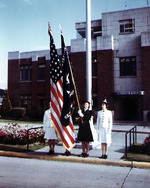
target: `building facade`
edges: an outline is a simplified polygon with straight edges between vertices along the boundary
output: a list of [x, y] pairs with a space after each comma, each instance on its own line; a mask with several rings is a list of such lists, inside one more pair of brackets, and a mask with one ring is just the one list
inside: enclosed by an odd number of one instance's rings
[[50, 70], [49, 65], [49, 50], [46, 51], [30, 52], [21, 53], [17, 52], [9, 52], [8, 63], [8, 90], [11, 102], [13, 107], [25, 107], [27, 111], [28, 114], [32, 114], [34, 116], [42, 116], [44, 111], [48, 108], [48, 103], [50, 99], [50, 85], [49, 74]]
[[[145, 120], [146, 115], [150, 108], [150, 67], [150, 7], [143, 8], [133, 9], [104, 13], [102, 15], [102, 19], [91, 21], [92, 47], [92, 89], [93, 105], [94, 109], [100, 109], [100, 103], [104, 97], [107, 97], [110, 107], [110, 109], [114, 111], [114, 119], [119, 120]], [[49, 81], [50, 77], [49, 72], [49, 62], [50, 64], [49, 50], [42, 51], [21, 53], [17, 52], [9, 52], [8, 67], [8, 88], [11, 101], [13, 106], [26, 106], [29, 111], [33, 112], [45, 110], [45, 109], [50, 97], [49, 90]], [[86, 23], [84, 22], [76, 23], [77, 38], [71, 40], [71, 45], [69, 49], [69, 53], [72, 65], [76, 84], [80, 99], [82, 102], [86, 97], [86, 41], [85, 37]]]

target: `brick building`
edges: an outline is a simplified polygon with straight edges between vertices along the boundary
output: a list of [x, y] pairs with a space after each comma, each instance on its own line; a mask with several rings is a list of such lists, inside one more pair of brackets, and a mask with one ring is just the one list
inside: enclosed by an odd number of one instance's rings
[[[93, 104], [95, 109], [99, 109], [99, 105], [103, 97], [107, 97], [110, 105], [110, 109], [114, 111], [114, 118], [117, 120], [141, 120], [145, 118], [147, 113], [150, 109], [150, 67], [149, 58], [150, 60], [150, 7], [143, 8], [133, 9], [104, 13], [102, 15], [102, 19], [91, 21], [92, 45], [92, 86]], [[49, 50], [44, 51], [26, 52], [9, 52], [8, 65], [8, 88], [11, 101], [13, 106], [25, 106], [29, 112], [39, 113], [44, 111], [48, 103], [50, 95], [49, 92], [49, 63], [50, 61]], [[85, 33], [86, 23], [84, 22], [76, 23], [77, 38], [71, 40], [71, 45], [68, 49], [73, 68], [76, 83], [81, 101], [85, 99], [86, 95], [86, 44]], [[58, 52], [60, 55], [60, 48]]]
[[50, 73], [49, 62], [49, 50], [46, 51], [30, 52], [21, 53], [17, 52], [9, 52], [8, 67], [8, 90], [11, 102], [13, 107], [18, 107], [18, 106], [26, 108], [28, 113], [31, 113], [35, 115], [42, 115], [44, 111], [48, 106], [45, 104], [48, 104], [50, 96], [49, 89], [50, 91], [49, 71]]

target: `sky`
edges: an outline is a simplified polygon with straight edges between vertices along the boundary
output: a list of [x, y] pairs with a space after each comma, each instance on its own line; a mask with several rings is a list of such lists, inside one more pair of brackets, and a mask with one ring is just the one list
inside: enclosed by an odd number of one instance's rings
[[[61, 25], [63, 32], [66, 45], [70, 45], [71, 39], [75, 39], [76, 37], [75, 22], [81, 22], [86, 21], [86, 0], [0, 0], [0, 89], [7, 89], [8, 65], [8, 52], [17, 51], [24, 52], [28, 51], [41, 50], [45, 50], [49, 49], [49, 38], [47, 30], [48, 30], [48, 21], [50, 22], [55, 43], [57, 48], [59, 48], [61, 44], [60, 39], [60, 34], [59, 25]], [[127, 4], [127, 9], [143, 7], [147, 6], [147, 3], [150, 7], [150, 0], [91, 0], [91, 20], [101, 19], [101, 15], [103, 12], [107, 12], [120, 10], [124, 10]]]

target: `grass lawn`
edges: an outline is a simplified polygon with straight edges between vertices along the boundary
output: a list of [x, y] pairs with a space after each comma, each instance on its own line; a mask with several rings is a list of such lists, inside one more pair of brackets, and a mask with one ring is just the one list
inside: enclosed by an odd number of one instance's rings
[[21, 123], [26, 124], [34, 124], [32, 125], [37, 124], [41, 124], [44, 122], [40, 121], [27, 121], [15, 120], [11, 119], [13, 120], [9, 119], [0, 119], [0, 123], [7, 123], [5, 124], [10, 123], [12, 123], [23, 124]]
[[123, 159], [130, 161], [134, 161], [145, 162], [150, 162], [150, 155], [148, 154], [147, 153], [147, 149], [141, 144], [134, 144], [136, 145], [132, 146], [130, 150], [128, 150], [127, 157], [127, 159], [125, 159], [125, 155], [124, 154]]
[[145, 154], [131, 153], [129, 152], [127, 155], [127, 159], [128, 161], [132, 161], [145, 162], [150, 162], [150, 155]]
[[[12, 145], [4, 144], [0, 144], [0, 150], [7, 151], [22, 152], [27, 152], [27, 146], [28, 145]], [[44, 143], [38, 143], [30, 144], [29, 147], [29, 151], [28, 152], [31, 152], [42, 148], [49, 145], [48, 144], [47, 141], [44, 146]]]

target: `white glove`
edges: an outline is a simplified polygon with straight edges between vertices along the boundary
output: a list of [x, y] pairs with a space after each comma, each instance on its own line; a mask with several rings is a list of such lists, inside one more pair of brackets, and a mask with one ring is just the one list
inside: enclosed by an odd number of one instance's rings
[[78, 113], [80, 117], [84, 117], [84, 115], [81, 110], [78, 110]]

